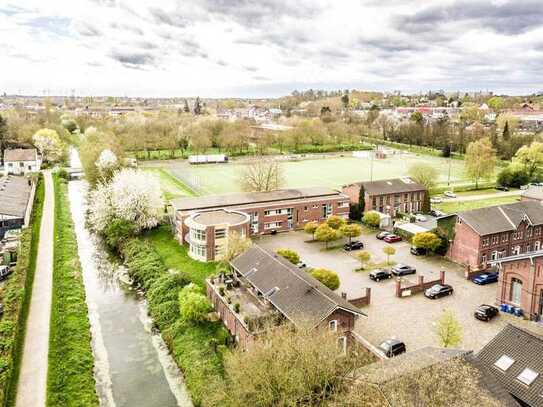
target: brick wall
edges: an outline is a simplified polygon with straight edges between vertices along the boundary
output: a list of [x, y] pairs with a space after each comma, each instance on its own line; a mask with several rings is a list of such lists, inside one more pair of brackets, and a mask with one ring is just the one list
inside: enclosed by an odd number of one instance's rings
[[454, 239], [452, 243], [450, 244], [447, 255], [450, 259], [456, 262], [467, 266], [468, 264], [473, 270], [479, 267], [479, 258], [480, 236], [469, 226], [463, 222], [461, 223], [457, 222], [455, 226]]

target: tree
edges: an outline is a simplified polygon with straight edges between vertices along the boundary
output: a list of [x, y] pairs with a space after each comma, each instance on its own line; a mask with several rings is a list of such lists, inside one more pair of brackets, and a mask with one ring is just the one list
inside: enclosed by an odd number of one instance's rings
[[75, 120], [71, 118], [64, 118], [61, 123], [62, 127], [72, 134], [76, 132], [77, 129], [78, 131], [78, 126]]
[[114, 219], [106, 225], [103, 233], [107, 244], [111, 249], [117, 249], [130, 238], [134, 236], [137, 231], [137, 227], [133, 222], [122, 219]]
[[438, 176], [438, 172], [436, 168], [432, 165], [423, 163], [415, 164], [409, 167], [408, 173], [411, 178], [416, 182], [422, 185], [429, 190], [435, 186]]
[[421, 232], [415, 234], [412, 240], [413, 245], [418, 248], [426, 249], [431, 251], [435, 251], [439, 247], [441, 243], [441, 239], [435, 234], [431, 232]]
[[341, 226], [339, 230], [343, 236], [347, 237], [349, 240], [349, 245], [352, 241], [352, 238], [360, 236], [362, 232], [362, 229], [360, 225], [354, 224], [346, 224], [342, 226]]
[[333, 216], [329, 216], [326, 222], [330, 227], [336, 230], [339, 230], [340, 228], [346, 224], [346, 223], [345, 219], [341, 217], [336, 215], [331, 215]]
[[396, 252], [395, 248], [389, 245], [387, 245], [382, 248], [383, 252], [387, 257], [387, 265], [391, 264], [390, 263], [390, 256], [393, 256]]
[[506, 121], [503, 130], [502, 137], [504, 141], [509, 141], [511, 137], [510, 138], [509, 123], [510, 122]]
[[490, 179], [494, 173], [496, 165], [496, 153], [492, 146], [489, 138], [483, 138], [468, 145], [465, 157], [465, 169], [467, 176], [474, 180], [476, 189], [478, 188], [479, 179], [483, 178]]
[[279, 188], [284, 184], [284, 179], [282, 169], [278, 161], [269, 159], [260, 158], [252, 161], [250, 163], [243, 166], [240, 173], [240, 183], [244, 191], [271, 191]]
[[349, 106], [349, 97], [348, 93], [342, 94], [341, 101], [345, 109], [347, 109]]
[[315, 240], [315, 233], [319, 225], [318, 223], [314, 221], [309, 221], [304, 227], [304, 232], [312, 235], [313, 240]]
[[186, 323], [197, 323], [205, 321], [208, 313], [211, 311], [211, 306], [207, 298], [195, 284], [191, 283], [182, 288], [179, 293], [179, 307], [181, 320]]
[[183, 109], [184, 113], [190, 113], [190, 109], [187, 99], [184, 99], [184, 105]]
[[508, 165], [508, 166], [501, 170], [497, 177], [497, 184], [504, 186], [519, 188], [524, 185], [529, 184], [531, 176], [530, 178], [525, 170], [524, 166], [517, 163], [512, 163]]
[[451, 147], [450, 143], [447, 143], [443, 146], [442, 151], [442, 157], [449, 158], [451, 155]]
[[283, 248], [284, 249], [280, 249], [276, 250], [276, 253], [281, 256], [287, 260], [291, 263], [297, 265], [300, 261], [300, 256], [294, 250]]
[[44, 159], [44, 160], [52, 163], [57, 162], [61, 159], [63, 152], [64, 146], [58, 134], [55, 130], [51, 129], [44, 128], [39, 130], [34, 134], [33, 138], [33, 142], [35, 146], [38, 150]]
[[513, 158], [513, 162], [519, 164], [523, 166], [525, 171], [530, 179], [534, 177], [539, 168], [543, 165], [543, 142], [534, 141], [528, 146], [523, 146], [518, 150]]
[[497, 112], [498, 111], [502, 109], [504, 104], [503, 98], [502, 98], [498, 96], [494, 96], [487, 101], [487, 105], [495, 111]]
[[417, 111], [416, 111], [412, 113], [410, 117], [410, 120], [420, 126], [422, 126], [424, 119], [424, 118], [421, 112]]
[[322, 268], [315, 268], [310, 271], [310, 274], [324, 285], [332, 290], [336, 290], [340, 285], [340, 281], [338, 275], [334, 272], [330, 270]]
[[317, 241], [323, 242], [325, 243], [325, 247], [327, 250], [329, 242], [335, 241], [335, 240], [339, 239], [340, 235], [338, 231], [332, 228], [324, 222], [315, 230], [314, 237]]
[[252, 246], [252, 240], [242, 235], [236, 231], [232, 231], [228, 233], [227, 248], [225, 255], [223, 257], [223, 261], [229, 262], [236, 257], [244, 252]]
[[109, 224], [116, 219], [125, 220], [134, 224], [137, 232], [157, 226], [164, 216], [164, 203], [160, 183], [156, 176], [144, 171], [125, 168], [115, 173], [110, 183], [99, 184], [90, 194], [89, 205], [89, 222], [97, 232], [104, 233]]
[[452, 311], [444, 311], [444, 312], [437, 322], [436, 331], [440, 345], [446, 348], [451, 347], [455, 347], [459, 345], [462, 341], [462, 327]]
[[380, 214], [375, 211], [368, 211], [370, 212], [366, 212], [362, 218], [362, 222], [367, 225], [375, 228], [379, 227], [380, 223]]
[[423, 198], [422, 207], [421, 209], [423, 213], [429, 213], [431, 210], [431, 206], [430, 195], [429, 191], [425, 191], [424, 194]]
[[359, 209], [359, 210], [361, 214], [364, 214], [365, 210], [365, 189], [363, 185], [360, 186], [358, 201]]
[[202, 113], [202, 109], [200, 99], [199, 97], [196, 97], [194, 104], [194, 106], [193, 111], [194, 115], [199, 115]]
[[0, 116], [0, 160], [3, 159], [3, 153], [7, 143], [8, 139], [8, 124], [6, 119], [1, 115]]
[[355, 254], [355, 257], [360, 261], [361, 265], [360, 269], [364, 269], [366, 264], [370, 261], [371, 257], [371, 255], [368, 251], [364, 250], [365, 251], [361, 251]]
[[101, 177], [102, 181], [106, 182], [110, 180], [115, 172], [119, 167], [119, 163], [116, 155], [110, 149], [106, 149], [101, 152], [99, 157], [95, 164], [99, 173]]

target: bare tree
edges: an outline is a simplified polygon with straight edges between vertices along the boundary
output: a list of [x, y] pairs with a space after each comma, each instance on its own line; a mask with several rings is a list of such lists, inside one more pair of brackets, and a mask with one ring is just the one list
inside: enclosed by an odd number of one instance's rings
[[284, 179], [282, 169], [280, 165], [276, 160], [259, 157], [242, 167], [240, 174], [240, 182], [243, 190], [248, 191], [271, 191], [280, 188], [284, 183]]

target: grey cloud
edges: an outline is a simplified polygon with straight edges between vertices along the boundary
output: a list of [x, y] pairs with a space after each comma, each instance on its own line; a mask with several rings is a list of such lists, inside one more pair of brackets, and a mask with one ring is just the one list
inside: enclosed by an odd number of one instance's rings
[[101, 30], [97, 27], [88, 22], [84, 21], [77, 21], [74, 25], [75, 30], [81, 35], [83, 36], [90, 37], [94, 37], [101, 36], [102, 34]]
[[164, 24], [169, 26], [180, 27], [186, 27], [188, 24], [188, 20], [184, 16], [177, 12], [169, 12], [162, 9], [155, 7], [149, 8], [149, 12], [154, 22], [161, 24]]
[[125, 24], [115, 22], [111, 22], [110, 27], [116, 29], [130, 32], [139, 35], [143, 35], [144, 31], [139, 27], [133, 25]]
[[254, 66], [243, 66], [243, 69], [250, 72], [254, 72], [258, 71], [258, 68]]
[[142, 67], [148, 65], [152, 65], [155, 61], [155, 56], [149, 52], [133, 51], [121, 50], [115, 49], [111, 51], [110, 56], [115, 60], [128, 67], [135, 68]]
[[342, 59], [349, 58], [350, 56], [347, 52], [340, 50], [342, 49], [332, 48], [325, 48], [320, 50], [320, 55], [326, 58]]
[[265, 76], [261, 76], [257, 75], [252, 77], [255, 80], [264, 81], [271, 80], [271, 78]]
[[217, 65], [225, 67], [229, 65], [226, 61], [222, 60], [218, 60], [216, 61]]

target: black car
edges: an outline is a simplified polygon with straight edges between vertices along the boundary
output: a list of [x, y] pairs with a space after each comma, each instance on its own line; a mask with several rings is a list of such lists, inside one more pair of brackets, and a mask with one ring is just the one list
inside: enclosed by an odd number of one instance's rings
[[425, 255], [427, 254], [427, 249], [419, 247], [412, 246], [410, 249], [410, 253], [416, 256]]
[[394, 266], [391, 271], [394, 275], [398, 276], [402, 276], [416, 273], [416, 269], [413, 267], [403, 264], [399, 264], [395, 266]]
[[392, 278], [392, 274], [389, 270], [383, 269], [376, 269], [369, 273], [369, 278], [377, 282], [381, 280], [388, 279]]
[[487, 322], [499, 314], [499, 312], [498, 308], [490, 305], [484, 304], [483, 304], [478, 307], [474, 313], [474, 317], [479, 320]]
[[396, 339], [389, 339], [381, 343], [378, 347], [386, 356], [390, 358], [401, 354], [406, 352], [406, 347], [403, 342]]
[[391, 233], [390, 232], [382, 231], [383, 232], [379, 232], [376, 236], [377, 239], [382, 240], [387, 236], [391, 235]]
[[364, 248], [364, 246], [363, 242], [359, 241], [353, 241], [349, 243], [346, 243], [343, 248], [346, 251], [358, 250]]
[[507, 186], [499, 185], [495, 187], [496, 190], [507, 191], [509, 191], [509, 188]]
[[452, 286], [445, 284], [436, 284], [426, 290], [424, 294], [427, 298], [434, 299], [444, 296], [451, 295], [454, 291]]

